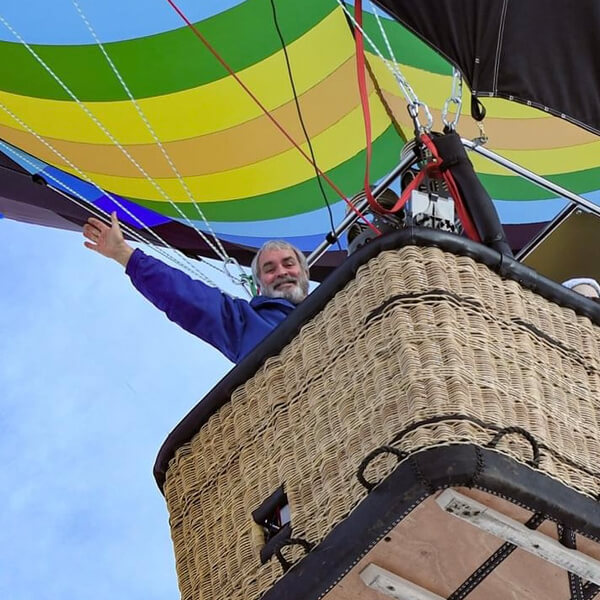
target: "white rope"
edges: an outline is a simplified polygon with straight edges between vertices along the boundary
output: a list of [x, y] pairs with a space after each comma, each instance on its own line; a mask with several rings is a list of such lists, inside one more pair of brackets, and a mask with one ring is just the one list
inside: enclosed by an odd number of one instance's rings
[[[19, 33], [0, 14], [0, 21], [26, 49], [88, 116], [138, 169], [151, 184], [171, 204], [189, 221], [185, 216], [161, 188], [102, 124], [97, 118], [77, 97], [29, 45]], [[179, 254], [187, 264], [187, 269], [211, 285], [216, 285], [211, 281], [188, 260], [185, 254], [174, 248], [149, 228], [108, 192], [101, 188], [74, 164], [65, 157], [55, 148], [24, 123], [6, 107], [1, 107], [42, 143], [63, 160], [86, 181], [108, 197], [129, 216], [136, 221], [163, 245]], [[227, 275], [231, 281], [242, 286], [249, 296], [253, 295], [248, 285], [247, 276], [235, 258], [229, 257], [223, 248], [224, 256], [219, 253], [210, 242], [194, 225], [190, 223], [222, 261], [224, 269], [219, 268], [199, 257], [197, 258], [211, 268]], [[241, 276], [236, 277], [230, 273], [226, 267], [230, 264], [235, 264]], [[219, 240], [211, 229], [214, 238], [221, 245]], [[165, 254], [168, 259], [173, 260], [169, 255]]]
[[[184, 262], [179, 264], [183, 264], [187, 270], [192, 272], [201, 279], [206, 280], [206, 276], [191, 263], [184, 254], [172, 247], [111, 194], [100, 187], [58, 150], [54, 147], [30, 127], [0, 101], [0, 108], [10, 116], [16, 122], [50, 150], [78, 174], [81, 178], [94, 187], [102, 194], [107, 196], [117, 206], [125, 213], [136, 222], [162, 245], [180, 254]], [[89, 204], [87, 200], [80, 194], [55, 178], [51, 177], [54, 181], [63, 186], [82, 200]], [[95, 208], [101, 210], [107, 215], [107, 213], [94, 205]], [[209, 285], [214, 285], [214, 283], [208, 280]], [[36, 170], [35, 165], [30, 162]]]
[[[146, 179], [161, 195], [167, 202], [172, 203], [167, 194], [134, 158], [130, 154], [100, 121], [77, 97], [70, 89], [54, 72], [17, 31], [0, 14], [0, 21], [29, 52], [36, 60], [98, 127], [108, 138], [130, 161], [142, 174]], [[108, 196], [125, 212], [139, 223], [163, 244], [169, 245], [143, 223], [111, 195], [99, 187], [84, 173], [32, 130], [27, 127], [28, 130], [60, 157], [72, 168], [86, 180]], [[245, 279], [241, 276], [237, 279], [225, 271], [232, 280], [242, 285], [247, 293], [251, 294], [245, 285]], [[205, 277], [202, 273], [190, 264], [190, 268], [201, 277]], [[228, 263], [238, 262], [227, 256], [223, 262]], [[4, 110], [8, 111], [7, 107], [1, 106]], [[9, 112], [13, 118], [17, 117]], [[184, 258], [184, 254], [180, 253]]]
[[[419, 129], [428, 132], [430, 131], [433, 124], [433, 118], [427, 104], [419, 100], [418, 97], [406, 79], [402, 74], [390, 46], [388, 37], [384, 30], [375, 7], [373, 6], [375, 15], [383, 37], [394, 62], [386, 58], [363, 28], [356, 20], [354, 16], [348, 9], [343, 0], [337, 0], [339, 5], [351, 21], [356, 29], [358, 29], [374, 51], [388, 68], [396, 80], [409, 105], [409, 113]], [[423, 108], [427, 121], [426, 125], [421, 125], [418, 118], [419, 108]]]
[[180, 208], [176, 203], [169, 199], [170, 204], [174, 207], [181, 216], [199, 235], [204, 240], [220, 259], [226, 262], [230, 262], [230, 257], [219, 240], [194, 197], [191, 191], [161, 141], [158, 137], [149, 121], [138, 102], [134, 97], [125, 81], [97, 35], [93, 27], [80, 7], [78, 0], [72, 0], [73, 5], [80, 16], [127, 95], [133, 104], [140, 118], [147, 128], [162, 154], [184, 190], [188, 198], [196, 209], [200, 217], [206, 225], [218, 248], [214, 245], [206, 235], [200, 230], [196, 226]]
[[[451, 130], [455, 130], [459, 120], [462, 103], [462, 76], [459, 70], [453, 67], [453, 76], [450, 96], [445, 101], [442, 111], [442, 120], [445, 126]], [[398, 61], [390, 43], [389, 38], [384, 28], [376, 5], [370, 2], [372, 9], [380, 31], [386, 45], [387, 50], [393, 60], [391, 66], [396, 74], [397, 81], [402, 80], [408, 88], [410, 94], [414, 96], [414, 102], [424, 106], [419, 100], [407, 81], [402, 75], [398, 67]], [[455, 113], [451, 121], [449, 118], [450, 105], [454, 104], [455, 109]]]
[[[91, 213], [95, 216], [104, 216], [110, 224], [110, 214], [102, 208], [90, 203], [82, 194], [54, 176], [50, 173], [44, 172], [44, 179], [49, 179], [69, 192], [68, 194], [57, 188], [50, 187], [55, 191], [76, 205]], [[4, 148], [7, 155], [17, 152], [21, 161], [22, 161], [31, 167], [32, 171], [38, 171], [38, 166], [24, 154], [16, 150], [1, 140], [0, 141], [0, 147]], [[160, 246], [152, 246], [156, 252], [185, 271], [187, 270], [188, 265], [162, 249]], [[147, 240], [141, 236], [139, 232], [131, 228], [127, 223], [121, 222], [120, 226], [133, 239], [141, 243], [148, 244]], [[217, 287], [215, 283], [213, 282], [200, 272], [196, 270], [195, 275], [199, 274], [207, 284]], [[167, 245], [166, 247], [177, 252], [177, 250]]]

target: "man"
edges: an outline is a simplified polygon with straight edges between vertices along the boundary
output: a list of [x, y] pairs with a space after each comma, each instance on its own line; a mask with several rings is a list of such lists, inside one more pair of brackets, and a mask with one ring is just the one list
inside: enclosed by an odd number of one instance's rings
[[191, 278], [186, 274], [130, 246], [124, 239], [115, 213], [112, 213], [110, 226], [95, 218], [90, 218], [82, 231], [86, 239], [85, 246], [123, 265], [134, 286], [150, 301], [181, 327], [217, 348], [232, 362], [237, 363], [247, 354], [274, 328], [287, 317], [308, 294], [309, 274], [305, 256], [293, 246], [283, 241], [271, 241], [264, 244], [252, 261], [252, 272], [262, 294], [249, 301], [231, 297], [217, 289]]

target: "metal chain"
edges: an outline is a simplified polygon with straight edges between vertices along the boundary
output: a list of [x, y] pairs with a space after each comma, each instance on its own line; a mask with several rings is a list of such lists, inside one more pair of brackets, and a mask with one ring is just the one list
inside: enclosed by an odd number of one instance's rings
[[[447, 130], [454, 132], [459, 121], [462, 104], [462, 75], [456, 67], [453, 67], [453, 74], [451, 92], [450, 96], [445, 101], [442, 111], [442, 120]], [[450, 121], [449, 116], [451, 105], [454, 105], [454, 114], [452, 119]]]
[[[373, 4], [373, 12], [379, 25], [380, 30], [388, 51], [392, 57], [392, 61], [386, 58], [363, 28], [359, 25], [354, 16], [345, 5], [343, 0], [337, 0], [339, 5], [358, 31], [360, 31], [371, 47], [392, 73], [408, 103], [408, 111], [413, 121], [416, 131], [420, 133], [426, 133], [430, 132], [433, 125], [433, 118], [427, 104], [419, 100], [418, 97], [400, 70], [396, 59], [390, 45], [388, 37], [382, 25], [377, 10]], [[425, 114], [426, 120], [425, 126], [420, 122], [419, 113], [421, 108]]]

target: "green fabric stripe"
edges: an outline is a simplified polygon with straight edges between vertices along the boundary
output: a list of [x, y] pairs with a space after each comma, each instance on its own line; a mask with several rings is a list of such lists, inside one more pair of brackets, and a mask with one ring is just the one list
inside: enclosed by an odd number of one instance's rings
[[[139, 39], [108, 43], [104, 47], [136, 98], [153, 97], [196, 87], [224, 77], [227, 73], [187, 26], [176, 30]], [[270, 0], [249, 0], [239, 6], [197, 24], [200, 31], [234, 70], [239, 71], [258, 62], [280, 50], [280, 42], [275, 30]], [[31, 46], [81, 101], [109, 101], [126, 100], [127, 96], [98, 47], [92, 44], [75, 46], [37, 45]], [[21, 43], [0, 42], [0, 89], [21, 95], [58, 100], [70, 100], [69, 96], [35, 59]], [[338, 7], [336, 1], [302, 0], [302, 10], [298, 10], [298, 3], [279, 0], [276, 5], [278, 20], [287, 44], [302, 36]], [[383, 18], [384, 26], [398, 59], [402, 62], [433, 72], [447, 74], [451, 72], [448, 63], [402, 26]], [[374, 17], [365, 13], [365, 29], [386, 56], [387, 51]]]
[[[558, 197], [559, 196], [515, 175], [502, 175], [480, 174], [479, 178], [490, 195], [496, 199], [517, 201], [538, 200]], [[600, 167], [580, 171], [549, 176], [542, 175], [551, 181], [575, 193], [580, 194], [597, 190], [600, 179]]]
[[[314, 210], [324, 206], [323, 198], [316, 179], [311, 180], [265, 195], [223, 202], [200, 203], [202, 209], [208, 221], [248, 221], [272, 219], [290, 216]], [[402, 142], [391, 125], [373, 144], [373, 159], [371, 171], [373, 179], [377, 179], [390, 171], [396, 166]], [[365, 150], [328, 172], [328, 176], [344, 191], [357, 190], [361, 188], [364, 178]], [[132, 201], [172, 218], [182, 218], [172, 206], [164, 202], [135, 199], [131, 198]], [[180, 203], [179, 207], [189, 218], [198, 219], [198, 213], [193, 205]], [[323, 184], [331, 204], [341, 201], [325, 181]]]
[[[224, 202], [201, 203], [202, 210], [209, 221], [247, 221], [273, 219], [315, 210], [323, 206], [322, 194], [314, 178], [310, 180], [270, 194]], [[479, 178], [490, 195], [497, 200], [522, 201], [547, 199], [557, 196], [515, 175], [498, 175], [480, 174]], [[391, 125], [373, 144], [372, 179], [377, 179], [390, 171], [396, 166], [402, 142]], [[364, 177], [365, 150], [327, 173], [342, 190], [357, 190], [361, 188]], [[587, 170], [548, 177], [552, 181], [576, 193], [585, 193], [597, 189], [600, 178], [600, 167]], [[172, 218], [181, 218], [171, 205], [163, 202], [129, 198], [134, 202]], [[182, 203], [178, 206], [189, 218], [196, 219], [198, 215], [194, 206]], [[325, 182], [326, 193], [332, 204], [340, 201]]]
[[[449, 62], [407, 29], [394, 21], [381, 17], [380, 18], [385, 32], [389, 40], [396, 59], [400, 64], [407, 65], [437, 74], [452, 75], [452, 68]], [[382, 54], [388, 59], [392, 59], [386, 45], [375, 17], [372, 13], [365, 12], [363, 16], [363, 28]], [[366, 39], [364, 42], [366, 51], [374, 52]]]
[[[196, 87], [224, 77], [228, 73], [209, 52], [188, 26], [176, 30], [139, 39], [105, 44], [104, 47], [136, 98], [150, 97]], [[275, 29], [270, 0], [249, 0], [242, 4], [195, 25], [235, 72], [259, 62], [282, 48]], [[84, 101], [105, 101], [124, 100], [128, 98], [96, 44], [81, 46], [36, 45], [32, 47], [78, 98]], [[0, 42], [0, 86], [3, 90], [23, 95], [60, 100], [71, 99], [68, 95], [34, 58], [24, 46], [18, 43]], [[337, 7], [337, 3], [318, 0], [302, 0], [302, 10], [298, 10], [299, 3], [279, 0], [277, 4], [277, 16], [287, 44], [291, 43], [311, 29]]]

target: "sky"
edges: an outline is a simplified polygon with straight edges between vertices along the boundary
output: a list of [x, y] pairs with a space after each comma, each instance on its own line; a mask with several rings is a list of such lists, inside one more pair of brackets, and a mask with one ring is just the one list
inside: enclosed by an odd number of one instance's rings
[[[119, 265], [84, 248], [82, 235], [0, 219], [0, 460], [3, 472], [0, 501], [0, 598], [11, 600], [99, 599], [162, 600], [179, 598], [166, 504], [153, 479], [152, 466], [162, 442], [178, 422], [232, 367], [218, 352], [169, 321], [135, 290]], [[234, 294], [242, 294], [223, 280], [214, 280]]]

